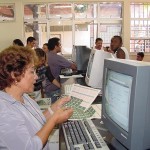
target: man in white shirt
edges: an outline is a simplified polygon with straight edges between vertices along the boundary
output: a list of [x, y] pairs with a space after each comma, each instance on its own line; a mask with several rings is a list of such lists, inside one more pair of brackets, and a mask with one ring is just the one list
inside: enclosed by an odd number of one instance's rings
[[103, 50], [103, 45], [102, 47], [103, 41], [101, 38], [97, 38], [95, 41], [95, 49], [99, 50]]
[[121, 59], [129, 59], [129, 54], [126, 48], [124, 47], [122, 47], [123, 42], [122, 41], [122, 37], [117, 35], [115, 36], [113, 36], [111, 40], [110, 48], [109, 52], [112, 52], [114, 57]]

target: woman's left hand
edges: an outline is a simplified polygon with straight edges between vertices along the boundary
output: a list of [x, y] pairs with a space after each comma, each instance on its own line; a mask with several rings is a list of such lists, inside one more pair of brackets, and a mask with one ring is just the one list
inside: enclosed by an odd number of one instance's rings
[[70, 97], [64, 97], [58, 100], [53, 104], [51, 106], [52, 111], [54, 112], [61, 108], [63, 105], [69, 101], [70, 101]]

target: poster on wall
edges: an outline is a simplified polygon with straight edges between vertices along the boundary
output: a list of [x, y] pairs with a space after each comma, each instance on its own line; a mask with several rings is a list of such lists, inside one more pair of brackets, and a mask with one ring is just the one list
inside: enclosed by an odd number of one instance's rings
[[6, 3], [4, 4], [0, 4], [0, 22], [13, 21], [15, 20], [15, 4], [9, 4], [11, 3], [7, 4]]

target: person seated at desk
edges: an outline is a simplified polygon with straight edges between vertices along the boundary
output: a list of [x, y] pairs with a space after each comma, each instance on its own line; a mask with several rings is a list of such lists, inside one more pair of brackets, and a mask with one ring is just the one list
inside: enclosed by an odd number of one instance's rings
[[65, 121], [72, 115], [73, 111], [71, 108], [63, 108], [62, 106], [65, 102], [69, 101], [69, 98], [63, 98], [59, 100], [54, 104], [42, 113], [39, 107], [35, 101], [29, 97], [26, 93], [33, 92], [34, 86], [35, 81], [36, 83], [37, 76], [35, 72], [34, 66], [35, 60], [35, 52], [29, 48], [25, 47], [12, 46], [0, 52], [0, 150], [39, 150], [43, 149], [44, 150], [48, 150], [48, 138], [55, 125], [61, 123]]
[[47, 67], [46, 60], [46, 53], [40, 48], [36, 48], [35, 50], [38, 60], [37, 64], [36, 65], [36, 73], [38, 77], [38, 79], [37, 79], [35, 84], [34, 85], [34, 92], [30, 94], [33, 94], [35, 100], [37, 101], [43, 97], [44, 97], [43, 85], [44, 85], [46, 80], [50, 80], [48, 81], [51, 82], [55, 85], [60, 88], [60, 83], [56, 80], [52, 74], [50, 69], [48, 65]]
[[136, 60], [141, 61], [143, 61], [144, 56], [144, 52], [138, 52], [137, 55]]
[[45, 53], [48, 53], [48, 43], [44, 43], [42, 48]]
[[44, 43], [42, 48], [43, 50], [46, 54], [46, 63], [48, 63], [48, 59], [47, 61], [48, 57], [47, 54], [48, 56], [48, 50], [49, 52], [48, 47], [48, 43]]
[[13, 45], [24, 46], [23, 42], [19, 39], [14, 39], [13, 41]]
[[115, 58], [124, 59], [129, 59], [129, 54], [127, 50], [125, 49], [127, 48], [122, 47], [123, 42], [122, 41], [122, 37], [117, 35], [115, 36], [113, 36], [111, 40], [110, 49], [109, 48], [108, 52], [111, 52]]
[[36, 39], [34, 37], [30, 36], [31, 37], [28, 37], [26, 41], [27, 41], [26, 47], [33, 49], [35, 49], [36, 45]]
[[[49, 39], [48, 44], [48, 50], [49, 48], [48, 57], [48, 65], [50, 68], [53, 75], [56, 79], [58, 82], [59, 80], [59, 76], [61, 72], [61, 69], [66, 68], [70, 68], [74, 70], [76, 70], [77, 69], [76, 64], [68, 61], [68, 60], [61, 56], [56, 53], [62, 52], [61, 51], [61, 46], [60, 39], [56, 37]], [[46, 82], [45, 89], [45, 93], [48, 98], [51, 98], [52, 103], [56, 101], [58, 96], [60, 95], [60, 88], [59, 88], [53, 84], [49, 82]]]

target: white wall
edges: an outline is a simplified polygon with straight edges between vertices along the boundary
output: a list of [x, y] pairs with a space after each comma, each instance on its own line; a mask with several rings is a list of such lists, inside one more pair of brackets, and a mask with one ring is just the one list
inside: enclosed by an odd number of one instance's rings
[[23, 40], [23, 11], [22, 11], [23, 9], [22, 2], [18, 0], [1, 0], [0, 3], [14, 3], [15, 1], [15, 5], [16, 9], [15, 7], [16, 14], [15, 12], [16, 16], [15, 21], [7, 22], [0, 22], [0, 50], [5, 49], [3, 48], [7, 47], [12, 44], [12, 42], [15, 38], [19, 38]]

